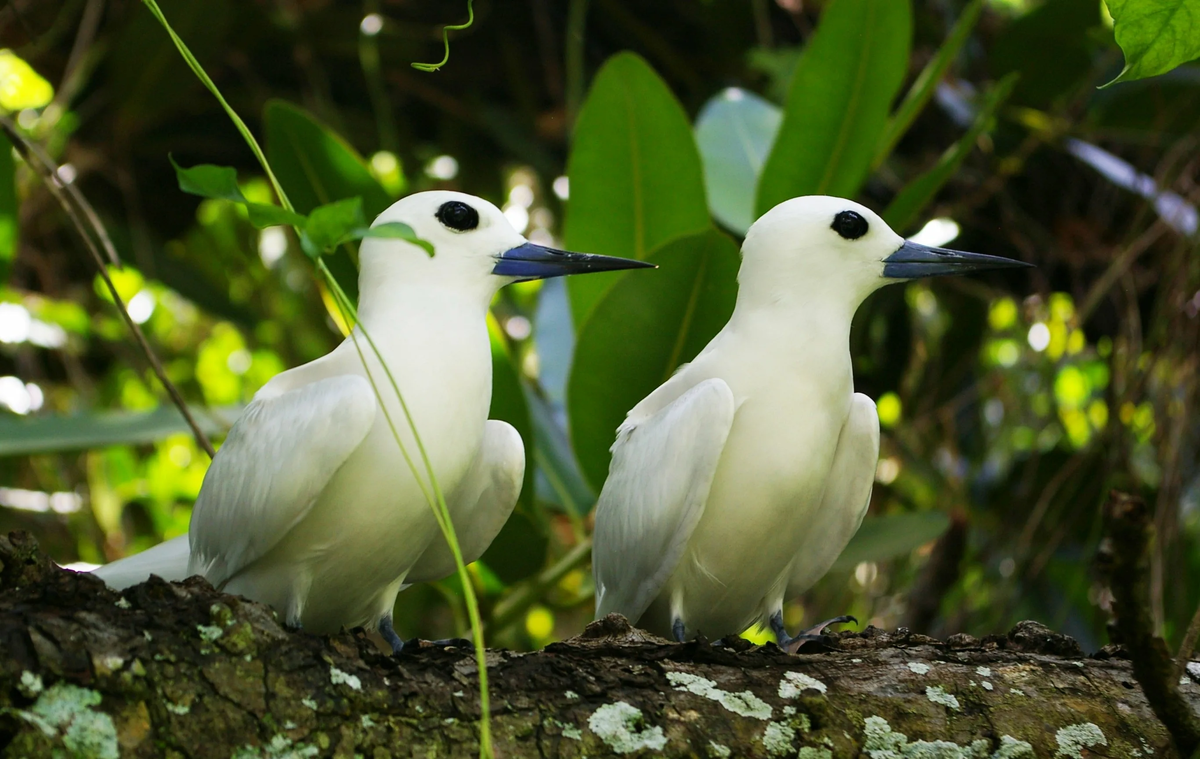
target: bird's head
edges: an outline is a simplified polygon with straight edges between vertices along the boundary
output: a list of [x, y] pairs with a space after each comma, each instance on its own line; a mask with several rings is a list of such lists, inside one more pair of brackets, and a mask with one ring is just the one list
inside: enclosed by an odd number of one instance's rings
[[828, 297], [842, 300], [853, 309], [873, 291], [884, 285], [916, 278], [1029, 266], [1023, 262], [994, 256], [931, 247], [905, 240], [891, 229], [875, 212], [853, 201], [829, 196], [802, 196], [782, 202], [762, 216], [749, 229], [743, 247], [743, 262], [739, 279], [741, 286], [767, 299]]
[[488, 299], [500, 287], [511, 282], [546, 278], [581, 273], [648, 267], [644, 262], [613, 257], [562, 251], [531, 243], [518, 232], [495, 205], [478, 197], [451, 191], [427, 191], [408, 196], [396, 202], [377, 217], [373, 225], [391, 222], [401, 222], [411, 227], [417, 236], [434, 247], [432, 257], [423, 248], [404, 240], [388, 238], [367, 238], [360, 247], [361, 279], [364, 284], [392, 278], [401, 278], [425, 286], [440, 283], [477, 290]]

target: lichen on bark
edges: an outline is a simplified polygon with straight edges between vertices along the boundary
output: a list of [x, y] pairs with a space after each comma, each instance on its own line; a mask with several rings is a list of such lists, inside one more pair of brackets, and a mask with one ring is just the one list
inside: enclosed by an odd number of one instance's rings
[[[666, 643], [611, 617], [593, 624], [579, 637], [531, 654], [492, 650], [489, 659], [498, 757], [871, 757], [953, 757], [1172, 756], [1168, 736], [1140, 693], [1127, 662], [1109, 653], [1086, 659], [1073, 641], [1034, 623], [1023, 623], [1006, 635], [977, 640], [963, 635], [944, 642], [900, 630], [837, 634], [829, 650], [799, 656], [729, 638], [724, 646]], [[471, 757], [477, 755], [478, 684], [471, 651], [424, 648], [395, 657], [383, 655], [361, 631], [320, 638], [283, 629], [269, 608], [218, 592], [198, 577], [176, 585], [155, 579], [118, 595], [93, 578], [53, 567], [27, 536], [15, 533], [0, 539], [0, 751], [4, 757], [88, 756], [159, 757], [207, 759], [211, 757]], [[1200, 705], [1200, 684], [1190, 679], [1181, 689], [1194, 708]]]

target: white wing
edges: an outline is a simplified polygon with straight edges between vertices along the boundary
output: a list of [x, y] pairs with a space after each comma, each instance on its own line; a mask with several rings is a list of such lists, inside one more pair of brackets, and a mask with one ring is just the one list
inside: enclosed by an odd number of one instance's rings
[[342, 375], [323, 379], [274, 396], [256, 396], [231, 430], [209, 469], [194, 508], [189, 531], [191, 548], [190, 573], [203, 574], [218, 587], [265, 553], [308, 513], [331, 478], [363, 441], [375, 420], [376, 401], [369, 381], [358, 375]]
[[724, 381], [715, 377], [699, 383], [650, 416], [635, 421], [634, 410], [618, 430], [609, 474], [596, 507], [593, 559], [597, 598], [597, 618], [616, 611], [636, 623], [674, 570], [701, 515], [736, 411], [732, 392]]
[[[490, 420], [486, 423], [483, 441], [478, 455], [460, 484], [446, 501], [465, 564], [476, 561], [488, 548], [511, 514], [521, 490], [525, 466], [525, 454], [521, 436], [512, 426], [502, 421]], [[406, 584], [435, 581], [453, 574], [457, 569], [447, 543], [440, 532], [406, 576]]]
[[834, 458], [819, 509], [792, 565], [787, 592], [790, 598], [803, 593], [825, 574], [858, 529], [869, 505], [878, 459], [880, 432], [875, 404], [868, 396], [856, 393], [853, 397], [850, 411], [840, 433]]
[[121, 590], [147, 580], [151, 574], [157, 575], [168, 581], [180, 581], [188, 577], [189, 551], [188, 535], [184, 535], [154, 546], [139, 553], [110, 563], [93, 570], [93, 574], [101, 579], [110, 587], [116, 590]]

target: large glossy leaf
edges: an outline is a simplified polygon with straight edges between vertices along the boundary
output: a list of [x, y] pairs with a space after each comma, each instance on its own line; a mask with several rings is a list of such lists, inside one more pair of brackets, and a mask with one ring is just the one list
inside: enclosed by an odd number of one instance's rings
[[753, 93], [737, 88], [729, 88], [708, 101], [697, 118], [695, 128], [696, 140], [702, 158], [709, 207], [715, 219], [727, 228], [743, 236], [755, 219], [754, 197], [761, 170], [778, 132], [782, 117], [781, 109]]
[[[565, 222], [565, 245], [576, 251], [643, 259], [658, 246], [674, 238], [705, 229], [710, 223], [705, 200], [701, 163], [686, 115], [664, 82], [643, 59], [632, 53], [613, 55], [596, 76], [577, 121], [568, 168], [570, 195]], [[604, 292], [623, 276], [623, 272], [572, 277], [568, 284], [575, 324], [580, 325]]]
[[15, 168], [12, 145], [7, 137], [0, 133], [0, 286], [7, 282], [11, 264], [15, 256], [17, 236], [18, 204], [15, 183]]
[[532, 503], [532, 474], [535, 460], [534, 451], [534, 429], [530, 416], [530, 411], [519, 375], [502, 329], [492, 314], [488, 313], [488, 325], [492, 356], [492, 396], [488, 418], [509, 422], [522, 437], [526, 454], [526, 473], [520, 501], [526, 504]]
[[592, 485], [598, 488], [606, 478], [614, 432], [629, 410], [670, 376], [679, 365], [691, 360], [725, 324], [733, 310], [736, 294], [736, 277], [740, 261], [736, 244], [725, 234], [712, 230], [671, 242], [647, 258], [661, 267], [656, 271], [622, 280], [602, 298], [580, 329], [568, 389], [571, 438], [583, 472]]
[[922, 210], [953, 175], [966, 157], [974, 147], [980, 136], [992, 128], [996, 111], [1007, 100], [1020, 75], [1014, 72], [1010, 74], [990, 89], [985, 96], [968, 131], [944, 153], [933, 167], [912, 181], [899, 192], [885, 211], [883, 217], [894, 230], [904, 233], [914, 224]]
[[850, 571], [860, 562], [881, 561], [904, 555], [937, 538], [949, 527], [950, 521], [946, 514], [939, 512], [917, 512], [867, 518], [832, 567], [832, 571]]
[[[166, 406], [145, 412], [101, 412], [70, 415], [43, 415], [28, 417], [0, 417], [0, 456], [22, 456], [45, 453], [84, 450], [122, 444], [145, 444], [179, 433], [190, 433], [190, 429], [177, 409]], [[223, 435], [242, 412], [240, 406], [205, 410], [193, 408], [192, 413], [205, 433], [211, 436]]]
[[[368, 222], [385, 209], [391, 200], [379, 182], [371, 175], [363, 158], [342, 138], [303, 109], [280, 100], [272, 100], [267, 103], [264, 114], [268, 160], [297, 212], [307, 214], [319, 206], [354, 197], [362, 197], [362, 209]], [[357, 269], [350, 255], [350, 245], [343, 245], [327, 259], [327, 264], [344, 291], [354, 300], [357, 293]]]
[[972, 0], [963, 10], [946, 40], [919, 75], [892, 116], [888, 121], [880, 140], [873, 163], [876, 167], [885, 160], [933, 95], [937, 87], [969, 37], [977, 22], [985, 0]]
[[555, 411], [550, 402], [535, 391], [527, 387], [526, 394], [535, 431], [536, 461], [539, 487], [543, 488], [541, 497], [565, 513], [583, 516], [589, 512], [597, 499], [596, 493], [584, 479], [573, 450], [567, 436], [555, 418]]
[[1179, 65], [1200, 57], [1200, 0], [1105, 0], [1114, 21], [1114, 35], [1125, 56], [1125, 67], [1113, 83], [1144, 78], [1167, 72]]
[[787, 198], [814, 193], [854, 197], [868, 175], [893, 100], [907, 71], [912, 22], [909, 0], [835, 0], [827, 7], [798, 65], [789, 92], [780, 133], [764, 167], [757, 192], [756, 209], [760, 215]]

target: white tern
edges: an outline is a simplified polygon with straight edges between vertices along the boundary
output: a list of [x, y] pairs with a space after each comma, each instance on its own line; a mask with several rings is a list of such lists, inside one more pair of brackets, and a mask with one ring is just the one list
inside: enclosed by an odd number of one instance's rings
[[[428, 488], [418, 448], [387, 374], [359, 329], [325, 357], [279, 374], [263, 386], [234, 425], [208, 470], [193, 511], [188, 535], [95, 570], [111, 586], [121, 588], [145, 580], [152, 572], [173, 581], [198, 573], [223, 590], [270, 604], [288, 624], [321, 634], [361, 625], [377, 629], [396, 651], [404, 646], [391, 621], [394, 599], [405, 584], [439, 579], [455, 572], [455, 562], [410, 467], [406, 464], [382, 409], [386, 410]], [[640, 261], [559, 251], [527, 242], [492, 203], [465, 194], [435, 190], [407, 196], [382, 213], [375, 222], [404, 222], [436, 249], [433, 257], [409, 241], [369, 238], [361, 244], [358, 317], [396, 380], [446, 499], [465, 561], [479, 559], [510, 515], [521, 489], [525, 463], [521, 437], [509, 423], [487, 419], [491, 396], [492, 362], [486, 315], [497, 289], [513, 281], [648, 266]]]
[[903, 240], [874, 212], [850, 200], [808, 195], [780, 203], [751, 226], [744, 240], [735, 309], [727, 324], [697, 356], [633, 408], [617, 432], [610, 469], [597, 505], [593, 557], [598, 617], [616, 611], [646, 629], [683, 641], [697, 634], [716, 639], [766, 622], [784, 647], [793, 651], [813, 634], [789, 636], [782, 623], [782, 601], [803, 592], [824, 575], [857, 530], [869, 503], [879, 449], [879, 424], [874, 402], [854, 391], [849, 341], [852, 316], [867, 296], [885, 284], [914, 278], [1026, 265], [1009, 259], [928, 247]]

